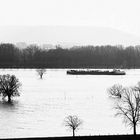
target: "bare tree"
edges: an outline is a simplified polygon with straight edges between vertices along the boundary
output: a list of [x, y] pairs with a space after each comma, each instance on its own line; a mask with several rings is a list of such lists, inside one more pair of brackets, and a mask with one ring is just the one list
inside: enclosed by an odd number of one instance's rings
[[109, 90], [110, 97], [121, 98], [121, 94], [123, 90], [123, 89], [122, 85], [113, 85]]
[[116, 85], [112, 86], [109, 90], [108, 89], [110, 97], [113, 97], [113, 100], [115, 101], [115, 105], [114, 109], [118, 112], [114, 115], [116, 116], [120, 116], [123, 117], [123, 122], [132, 128], [133, 128], [133, 134], [136, 135], [136, 128], [140, 121], [140, 84], [137, 84], [139, 85], [133, 88], [129, 87], [128, 88], [124, 87], [123, 87], [120, 85]]
[[15, 75], [11, 75], [7, 74], [8, 75], [0, 75], [0, 96], [2, 96], [4, 100], [5, 97], [8, 97], [8, 102], [11, 102], [11, 97], [18, 96], [20, 95], [19, 90], [19, 86], [20, 88], [21, 84], [17, 78], [16, 79]]
[[66, 127], [68, 127], [71, 131], [72, 129], [73, 134], [73, 138], [75, 135], [75, 131], [79, 129], [79, 127], [82, 123], [82, 119], [81, 121], [77, 116], [73, 115], [75, 116], [70, 115], [66, 117], [64, 121]]
[[46, 72], [46, 69], [38, 69], [36, 70], [41, 79], [43, 78], [43, 74], [47, 73]]

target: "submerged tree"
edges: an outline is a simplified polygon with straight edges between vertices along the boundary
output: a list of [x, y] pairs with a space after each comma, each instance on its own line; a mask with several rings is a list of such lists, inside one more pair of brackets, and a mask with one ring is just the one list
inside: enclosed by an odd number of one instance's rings
[[21, 85], [21, 84], [18, 79], [17, 79], [15, 75], [11, 75], [7, 74], [8, 75], [0, 75], [0, 97], [1, 95], [3, 99], [7, 97], [8, 98], [8, 102], [11, 102], [11, 98], [15, 96], [20, 96], [19, 89], [19, 88]]
[[47, 73], [46, 72], [46, 69], [38, 69], [36, 70], [41, 79], [43, 78], [43, 74]]
[[129, 87], [130, 88], [123, 87], [120, 85], [116, 85], [112, 86], [109, 90], [109, 94], [115, 102], [115, 110], [118, 112], [114, 115], [123, 117], [123, 122], [132, 128], [133, 128], [133, 134], [136, 135], [136, 128], [140, 121], [140, 84], [137, 84], [139, 85], [133, 88]]
[[66, 117], [64, 121], [66, 127], [67, 127], [71, 130], [72, 130], [73, 134], [73, 138], [75, 135], [75, 131], [79, 129], [79, 127], [82, 123], [82, 119], [81, 121], [77, 116], [72, 116], [70, 115]]

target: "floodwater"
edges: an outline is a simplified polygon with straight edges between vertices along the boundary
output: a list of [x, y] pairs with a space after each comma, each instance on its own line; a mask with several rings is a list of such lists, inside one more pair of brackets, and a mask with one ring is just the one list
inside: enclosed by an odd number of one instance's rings
[[[135, 86], [140, 79], [140, 70], [125, 70], [127, 74], [123, 76], [91, 75], [66, 75], [66, 69], [47, 69], [46, 73], [43, 77], [43, 79], [40, 79], [35, 69], [0, 69], [0, 74], [15, 74], [16, 76], [22, 84], [20, 91], [22, 96], [14, 98], [14, 102], [10, 105], [5, 103], [0, 102], [0, 138], [27, 137], [36, 137], [40, 136], [44, 137], [63, 136], [69, 136], [73, 133], [67, 129], [64, 124], [64, 118], [69, 115], [77, 115], [84, 122], [80, 128], [76, 133], [76, 135], [92, 135], [127, 134], [131, 134], [133, 131], [127, 127], [122, 122], [122, 118], [114, 117], [115, 112], [113, 109], [113, 102], [109, 97], [107, 91], [108, 88], [115, 84], [121, 84], [124, 86]], [[140, 133], [140, 129], [138, 127], [137, 132]]]

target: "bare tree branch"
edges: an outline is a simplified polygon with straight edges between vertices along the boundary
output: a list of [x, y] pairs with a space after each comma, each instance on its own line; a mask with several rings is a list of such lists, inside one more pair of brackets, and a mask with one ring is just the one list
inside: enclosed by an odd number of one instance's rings
[[18, 96], [20, 95], [19, 90], [19, 86], [20, 88], [21, 84], [17, 78], [16, 79], [15, 75], [11, 75], [7, 74], [8, 75], [0, 75], [0, 94], [4, 100], [5, 97], [8, 97], [8, 102], [12, 101], [11, 100], [11, 97]]
[[[115, 85], [113, 86], [108, 90], [109, 94], [110, 97], [114, 97], [112, 98], [115, 102], [116, 103], [114, 109], [118, 112], [114, 115], [117, 116], [121, 116], [125, 119], [122, 121], [132, 127], [134, 131], [134, 135], [136, 135], [136, 127], [140, 121], [140, 83], [139, 81], [138, 86], [137, 86], [133, 88], [126, 88], [126, 87], [124, 88], [120, 85]], [[115, 99], [119, 99], [120, 100], [115, 100]]]
[[81, 120], [76, 116], [75, 116], [70, 115], [66, 117], [64, 121], [66, 127], [70, 128], [73, 132], [73, 138], [75, 135], [75, 131], [78, 130], [79, 126], [82, 124], [82, 120]]
[[42, 80], [44, 74], [46, 73], [46, 69], [37, 69], [36, 71]]

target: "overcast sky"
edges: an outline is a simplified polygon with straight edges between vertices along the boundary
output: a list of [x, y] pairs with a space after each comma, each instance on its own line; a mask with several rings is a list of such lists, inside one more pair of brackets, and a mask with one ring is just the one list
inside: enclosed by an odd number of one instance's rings
[[1, 26], [6, 25], [32, 25], [30, 26], [37, 25], [70, 25], [74, 26], [75, 25], [80, 26], [82, 25], [98, 27], [107, 27], [124, 31], [134, 35], [140, 37], [140, 0], [0, 0], [0, 24]]

